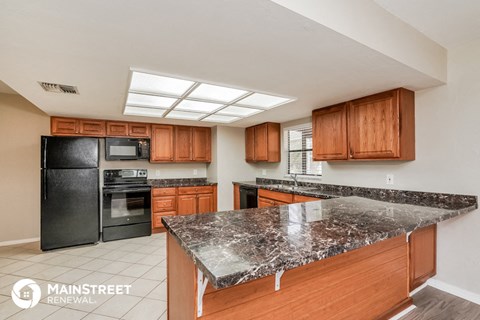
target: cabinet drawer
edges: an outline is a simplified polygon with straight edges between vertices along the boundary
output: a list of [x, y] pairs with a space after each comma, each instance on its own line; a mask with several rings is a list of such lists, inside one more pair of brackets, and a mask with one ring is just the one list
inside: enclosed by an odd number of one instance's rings
[[313, 197], [298, 195], [294, 195], [293, 200], [294, 203], [308, 202], [313, 201], [317, 201], [321, 200], [321, 199]]
[[155, 228], [164, 227], [163, 222], [162, 224], [161, 218], [167, 216], [172, 216], [176, 215], [176, 212], [173, 211], [171, 212], [153, 213], [152, 218], [152, 224], [153, 228]]
[[158, 212], [175, 211], [176, 209], [176, 196], [167, 196], [163, 197], [159, 197], [153, 198], [153, 212]]
[[213, 186], [198, 186], [194, 187], [179, 187], [178, 189], [178, 193], [179, 195], [186, 194], [196, 194], [209, 193], [213, 193]]
[[292, 203], [293, 201], [293, 195], [291, 194], [273, 191], [261, 189], [259, 189], [258, 194], [259, 197], [267, 198], [270, 199], [275, 200], [286, 203]]
[[153, 197], [175, 195], [176, 193], [175, 187], [170, 187], [172, 188], [153, 188], [152, 193]]

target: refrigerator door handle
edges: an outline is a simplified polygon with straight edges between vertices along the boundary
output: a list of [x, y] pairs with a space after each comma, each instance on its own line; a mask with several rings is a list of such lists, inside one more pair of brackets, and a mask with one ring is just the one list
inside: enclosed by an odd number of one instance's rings
[[47, 200], [48, 196], [47, 195], [47, 171], [45, 168], [43, 171], [42, 169], [43, 177], [43, 199], [46, 200]]

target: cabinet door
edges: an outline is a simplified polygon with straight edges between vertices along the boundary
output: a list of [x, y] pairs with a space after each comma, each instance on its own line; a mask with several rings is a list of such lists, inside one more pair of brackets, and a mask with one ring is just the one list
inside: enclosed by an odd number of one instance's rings
[[409, 266], [410, 270], [410, 291], [411, 291], [424, 283], [428, 279], [436, 274], [436, 224], [413, 231], [410, 236], [409, 241], [409, 250], [410, 262]]
[[175, 161], [192, 161], [192, 128], [185, 126], [175, 126]]
[[79, 120], [79, 132], [81, 135], [92, 136], [101, 137], [106, 135], [106, 126], [105, 121], [95, 120], [94, 120], [83, 119]]
[[193, 127], [192, 132], [193, 136], [192, 140], [193, 140], [192, 150], [193, 161], [206, 162], [211, 162], [211, 129], [206, 127]]
[[313, 160], [346, 160], [348, 156], [347, 133], [347, 104], [345, 103], [340, 104], [329, 107], [316, 110], [312, 113], [312, 124], [313, 156]]
[[196, 207], [197, 201], [197, 196], [195, 195], [179, 195], [177, 198], [177, 212], [179, 215], [192, 214], [193, 214], [197, 213], [197, 205]]
[[146, 138], [150, 137], [151, 128], [151, 124], [141, 123], [129, 123], [128, 126], [128, 135], [132, 137], [146, 137]]
[[121, 137], [128, 136], [128, 123], [126, 122], [117, 122], [107, 121], [106, 124], [106, 135], [108, 136]]
[[79, 122], [77, 119], [52, 117], [51, 120], [51, 134], [54, 135], [73, 135], [78, 134], [79, 130]]
[[262, 124], [254, 127], [254, 160], [257, 161], [267, 161], [268, 159], [268, 143], [267, 145], [268, 137], [268, 125], [266, 124]]
[[213, 194], [201, 194], [197, 196], [197, 213], [204, 213], [213, 212], [214, 210], [214, 199]]
[[154, 162], [170, 162], [174, 160], [174, 127], [170, 125], [152, 125], [151, 153], [150, 159]]
[[247, 162], [253, 162], [255, 159], [255, 152], [254, 154], [255, 146], [254, 140], [255, 134], [255, 127], [250, 127], [245, 129], [245, 157]]
[[154, 197], [152, 200], [152, 208], [153, 212], [158, 212], [175, 211], [176, 209], [176, 196], [164, 196], [162, 197]]
[[167, 216], [172, 216], [176, 215], [176, 212], [159, 212], [157, 213], [153, 213], [152, 216], [152, 228], [157, 228], [164, 227], [163, 223], [161, 222], [161, 218]]
[[259, 197], [258, 200], [258, 208], [269, 207], [276, 205], [274, 204], [276, 203], [272, 200], [264, 198]]
[[398, 158], [400, 154], [399, 107], [398, 95], [398, 91], [395, 90], [352, 101], [349, 107], [349, 129], [350, 157], [354, 159], [369, 159]]

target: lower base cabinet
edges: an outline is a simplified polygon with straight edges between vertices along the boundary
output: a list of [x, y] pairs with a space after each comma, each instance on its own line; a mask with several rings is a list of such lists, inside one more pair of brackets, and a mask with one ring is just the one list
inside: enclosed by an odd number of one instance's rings
[[410, 291], [414, 290], [436, 274], [436, 232], [437, 228], [436, 224], [413, 231], [409, 238], [409, 259], [410, 263], [409, 268], [409, 281]]
[[165, 216], [192, 214], [214, 212], [217, 210], [217, 186], [202, 186], [198, 187], [152, 188], [152, 228], [154, 231], [164, 231], [164, 227], [160, 219]]
[[294, 203], [297, 203], [313, 201], [317, 201], [322, 200], [317, 198], [298, 195], [292, 195], [294, 194], [273, 191], [261, 189], [259, 189], [258, 194], [258, 207], [260, 208], [265, 207], [276, 206]]

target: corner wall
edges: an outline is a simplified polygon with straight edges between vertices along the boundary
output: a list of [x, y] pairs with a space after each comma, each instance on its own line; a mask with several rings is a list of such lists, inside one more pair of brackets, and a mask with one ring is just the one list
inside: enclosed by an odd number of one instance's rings
[[40, 234], [40, 152], [41, 147], [40, 136], [50, 134], [50, 122], [49, 117], [24, 98], [18, 95], [0, 93], [0, 148], [1, 152], [0, 161], [0, 242], [37, 238]]

